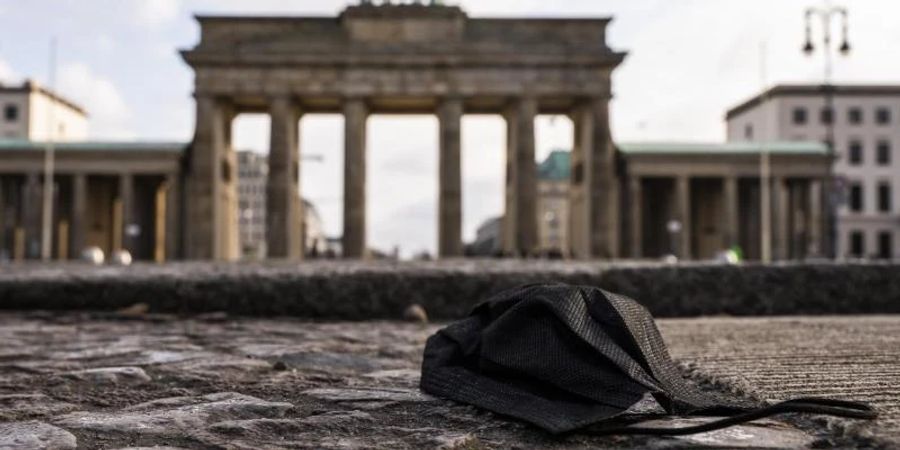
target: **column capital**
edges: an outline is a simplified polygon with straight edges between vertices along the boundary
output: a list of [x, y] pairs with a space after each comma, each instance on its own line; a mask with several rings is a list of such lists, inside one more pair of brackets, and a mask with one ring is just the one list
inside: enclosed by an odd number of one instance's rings
[[302, 111], [302, 105], [300, 100], [293, 95], [288, 93], [283, 94], [277, 94], [269, 95], [267, 99], [270, 111], [277, 109], [291, 110], [298, 114]]
[[573, 109], [583, 108], [586, 107], [591, 107], [600, 104], [607, 105], [612, 98], [612, 96], [608, 94], [603, 94], [601, 95], [582, 96], [577, 98], [573, 101]]
[[439, 118], [446, 115], [450, 115], [455, 116], [463, 114], [463, 101], [462, 97], [452, 96], [442, 97], [438, 98], [436, 111]]
[[519, 95], [510, 97], [507, 103], [507, 107], [510, 108], [523, 107], [521, 106], [529, 107], [533, 106], [536, 107], [537, 100], [536, 96], [530, 93]]

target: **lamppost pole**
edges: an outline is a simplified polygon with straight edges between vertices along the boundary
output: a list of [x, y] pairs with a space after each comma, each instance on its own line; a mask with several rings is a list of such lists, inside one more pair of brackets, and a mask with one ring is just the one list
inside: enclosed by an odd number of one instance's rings
[[[843, 56], [851, 52], [848, 37], [848, 12], [846, 8], [833, 5], [830, 1], [826, 0], [821, 7], [810, 7], [805, 12], [805, 43], [802, 51], [807, 55], [811, 55], [815, 50], [812, 34], [812, 24], [814, 16], [821, 20], [822, 28], [822, 49], [824, 57], [824, 80], [823, 91], [827, 113], [826, 130], [826, 144], [829, 155], [833, 162], [835, 157], [835, 147], [834, 124], [836, 117], [834, 106], [834, 90], [832, 85], [833, 67], [832, 50], [833, 52], [831, 27], [832, 19], [839, 18], [841, 22], [841, 44], [837, 49]], [[837, 219], [836, 214], [838, 196], [834, 189], [833, 168], [827, 173], [826, 191], [828, 195], [826, 218], [827, 216], [828, 256], [832, 258], [836, 256], [837, 229], [836, 224]]]
[[[46, 146], [44, 156], [44, 175], [42, 195], [41, 258], [44, 262], [52, 259], [53, 235], [53, 220], [55, 153], [54, 144], [57, 128], [55, 114], [56, 99], [52, 97], [48, 108]], [[51, 90], [55, 90], [57, 42], [55, 36], [51, 42], [50, 55], [49, 85]]]

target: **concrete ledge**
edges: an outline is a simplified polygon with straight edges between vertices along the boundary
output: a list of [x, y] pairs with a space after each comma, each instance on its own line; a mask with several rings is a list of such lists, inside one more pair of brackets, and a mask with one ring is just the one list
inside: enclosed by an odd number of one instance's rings
[[245, 264], [183, 263], [164, 265], [137, 265], [130, 267], [93, 267], [77, 264], [0, 266], [0, 309], [113, 310], [145, 302], [153, 312], [186, 313], [221, 311], [243, 315], [277, 316], [282, 315], [319, 319], [361, 320], [398, 317], [408, 304], [422, 304], [433, 319], [450, 319], [464, 316], [471, 307], [495, 292], [520, 284], [553, 281], [594, 285], [631, 296], [646, 305], [657, 318], [708, 315], [755, 315], [900, 313], [900, 264], [834, 264], [740, 265], [689, 264], [676, 266], [651, 263], [616, 264], [498, 260], [463, 260], [422, 263], [340, 262]]

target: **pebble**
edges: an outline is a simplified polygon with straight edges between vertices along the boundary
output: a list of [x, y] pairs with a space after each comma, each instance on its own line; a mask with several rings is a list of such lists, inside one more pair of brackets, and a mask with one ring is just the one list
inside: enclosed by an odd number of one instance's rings
[[403, 319], [406, 321], [416, 323], [427, 324], [429, 321], [427, 313], [424, 307], [420, 305], [416, 304], [411, 304], [404, 310], [403, 315]]

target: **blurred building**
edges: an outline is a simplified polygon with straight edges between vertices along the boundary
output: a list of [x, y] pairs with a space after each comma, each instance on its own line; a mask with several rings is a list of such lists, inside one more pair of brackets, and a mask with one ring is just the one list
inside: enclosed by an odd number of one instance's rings
[[304, 218], [302, 226], [302, 232], [304, 243], [305, 255], [312, 258], [326, 257], [330, 248], [328, 238], [325, 234], [324, 225], [320, 215], [314, 204], [307, 199], [303, 199], [303, 205]]
[[[240, 243], [243, 257], [249, 259], [263, 259], [267, 257], [267, 222], [266, 217], [267, 205], [268, 155], [251, 151], [237, 151], [238, 169], [238, 195]], [[315, 206], [308, 199], [303, 199], [303, 218], [294, 224], [298, 229], [303, 237], [305, 256], [318, 257], [327, 254], [328, 246], [321, 218]]]
[[562, 256], [569, 247], [568, 235], [569, 231], [569, 188], [571, 168], [570, 152], [563, 150], [553, 150], [545, 160], [538, 165], [538, 205], [540, 246], [539, 253], [549, 256]]
[[[88, 247], [99, 247], [106, 256], [117, 250], [129, 250], [135, 259], [161, 261], [179, 257], [181, 247], [181, 163], [187, 144], [159, 142], [105, 142], [84, 141], [56, 143], [52, 219], [53, 246], [52, 255], [54, 259], [78, 258], [82, 250]], [[44, 158], [46, 146], [43, 142], [23, 140], [0, 140], [0, 255], [14, 259], [37, 258], [41, 256], [41, 244]]]
[[[778, 85], [730, 109], [726, 114], [728, 141], [745, 141], [787, 140], [792, 141], [833, 141], [836, 189], [832, 198], [837, 206], [836, 255], [840, 257], [861, 257], [890, 258], [900, 255], [900, 123], [900, 85]], [[832, 109], [828, 108], [827, 94], [832, 97]]]
[[185, 241], [186, 255], [193, 259], [232, 259], [238, 250], [224, 225], [236, 209], [235, 180], [221, 176], [234, 157], [229, 132], [232, 120], [242, 112], [267, 112], [271, 118], [267, 228], [270, 254], [277, 249], [287, 257], [299, 256], [297, 231], [290, 224], [297, 207], [293, 199], [299, 188], [297, 142], [297, 123], [302, 114], [310, 112], [344, 114], [343, 254], [347, 257], [365, 257], [367, 250], [366, 122], [369, 115], [383, 113], [435, 114], [439, 123], [438, 255], [446, 258], [463, 255], [460, 144], [461, 119], [466, 114], [501, 114], [507, 123], [506, 214], [501, 243], [506, 254], [531, 254], [539, 251], [538, 195], [534, 121], [538, 114], [568, 114], [577, 122], [573, 166], [578, 168], [579, 182], [571, 187], [569, 238], [577, 258], [612, 258], [618, 256], [618, 216], [613, 201], [617, 195], [614, 148], [610, 138], [608, 106], [612, 91], [611, 74], [627, 55], [609, 47], [605, 36], [610, 17], [567, 19], [545, 18], [471, 18], [460, 7], [429, 3], [398, 4], [365, 2], [347, 7], [336, 17], [243, 17], [199, 16], [200, 41], [181, 55], [195, 73], [196, 133], [186, 165], [190, 173], [185, 222], [192, 231]]
[[[651, 143], [619, 143], [617, 147], [622, 184], [617, 208], [620, 216], [621, 254], [633, 258], [656, 258], [672, 253], [683, 259], [712, 259], [722, 250], [739, 247], [746, 259], [759, 259], [761, 254], [760, 237], [759, 157], [763, 148], [771, 154], [773, 178], [777, 187], [772, 204], [774, 258], [779, 260], [798, 259], [817, 256], [823, 239], [822, 187], [828, 173], [830, 161], [825, 145], [813, 142], [728, 143], [698, 143], [655, 142]], [[563, 220], [553, 220], [564, 216], [570, 200], [566, 179], [570, 174], [569, 151], [554, 151], [540, 165], [540, 213], [542, 228], [541, 247], [545, 254], [571, 256], [572, 250]]]
[[238, 192], [239, 232], [242, 257], [253, 259], [261, 259], [266, 257], [266, 183], [268, 172], [267, 156], [253, 151], [237, 151], [238, 167]]
[[[48, 143], [42, 140], [51, 128], [56, 128], [55, 157], [51, 226], [53, 247], [52, 259], [77, 259], [85, 248], [97, 247], [107, 256], [118, 250], [128, 250], [135, 260], [163, 261], [182, 258], [186, 236], [197, 231], [185, 228], [184, 180], [192, 175], [185, 167], [184, 161], [191, 153], [191, 144], [183, 142], [115, 142], [86, 140], [86, 113], [81, 107], [46, 89], [29, 82], [19, 87], [0, 89], [0, 104], [4, 109], [3, 133], [8, 137], [0, 137], [0, 259], [35, 259], [41, 256], [41, 244], [44, 160]], [[242, 251], [246, 257], [263, 258], [267, 256], [266, 200], [269, 183], [267, 156], [251, 152], [237, 152], [238, 214], [234, 214], [234, 222], [222, 224], [239, 232]], [[307, 254], [314, 256], [329, 254], [330, 247], [316, 208], [309, 201], [303, 201], [302, 213], [292, 225], [303, 238]], [[45, 117], [54, 119], [55, 127], [47, 126], [43, 118], [49, 101], [60, 111]], [[232, 164], [221, 164], [221, 177], [232, 177]]]
[[87, 139], [88, 124], [86, 111], [81, 107], [31, 80], [27, 80], [20, 85], [13, 86], [0, 84], [0, 109], [0, 139], [9, 139], [39, 141], [45, 141], [52, 136], [55, 141], [77, 141]]
[[501, 254], [503, 250], [502, 245], [502, 217], [496, 217], [485, 220], [477, 229], [475, 241], [467, 245], [466, 252], [466, 256], [497, 256]]

